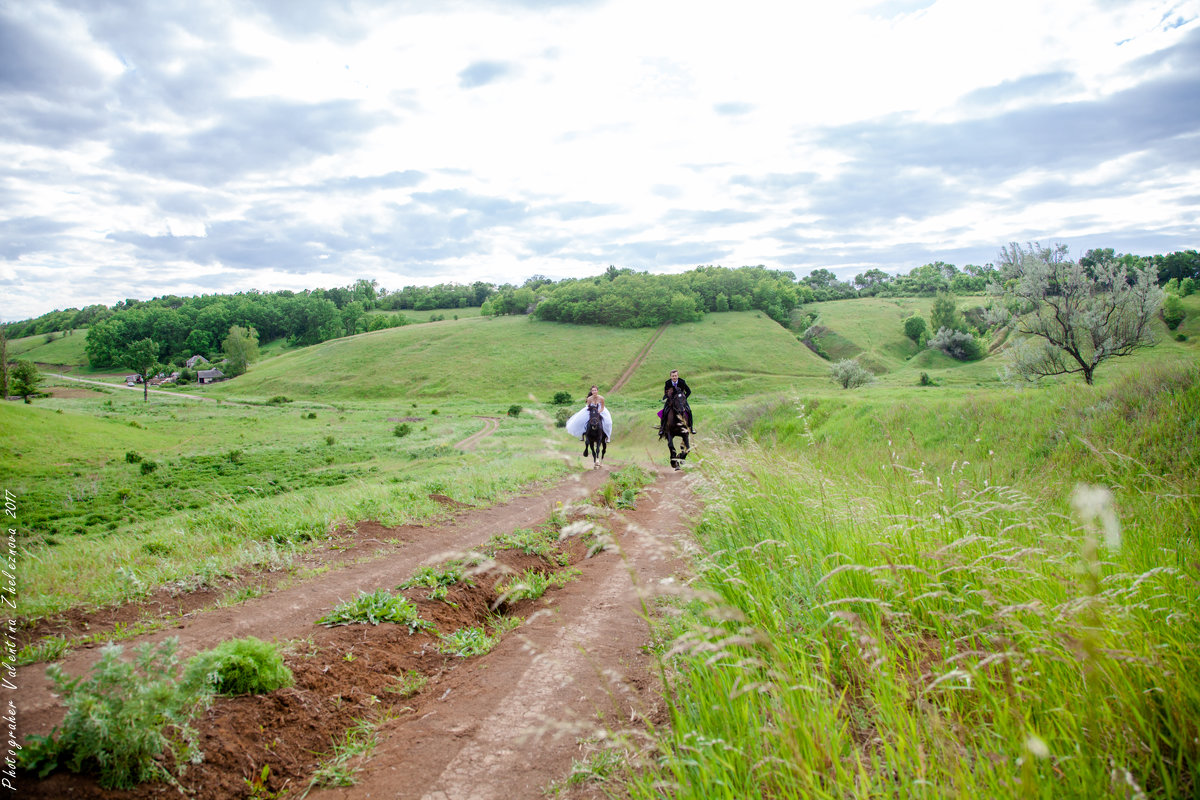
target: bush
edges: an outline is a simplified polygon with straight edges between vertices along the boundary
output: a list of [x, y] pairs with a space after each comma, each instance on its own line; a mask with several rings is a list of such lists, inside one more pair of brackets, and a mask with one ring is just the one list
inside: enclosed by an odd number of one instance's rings
[[158, 466], [157, 462], [151, 461], [141, 461], [140, 468], [141, 474], [147, 475], [155, 471]]
[[559, 428], [565, 428], [567, 422], [573, 414], [569, 408], [560, 408], [556, 410], [555, 419], [555, 425]]
[[571, 392], [563, 390], [555, 393], [551, 401], [553, 405], [569, 405], [572, 401], [572, 396]]
[[176, 682], [178, 638], [171, 637], [157, 645], [148, 642], [137, 647], [133, 662], [122, 661], [123, 646], [110, 644], [104, 647], [87, 680], [68, 676], [58, 664], [51, 664], [46, 671], [68, 711], [61, 725], [45, 737], [30, 735], [20, 757], [23, 767], [44, 777], [59, 766], [76, 773], [98, 771], [100, 785], [105, 788], [130, 788], [146, 780], [172, 779], [157, 759], [169, 751], [180, 772], [202, 757], [191, 720], [211, 702], [211, 692], [199, 685], [189, 686]]
[[914, 342], [920, 344], [922, 339], [927, 334], [927, 324], [924, 318], [918, 315], [915, 315], [904, 320], [904, 332], [905, 336]]
[[1178, 295], [1172, 294], [1168, 294], [1165, 298], [1163, 303], [1162, 310], [1163, 319], [1169, 329], [1174, 331], [1184, 319], [1186, 315], [1183, 306], [1182, 301]]
[[125, 459], [127, 463], [133, 464], [138, 463], [142, 461], [142, 456], [135, 451], [127, 451], [125, 455]]
[[918, 385], [923, 386], [931, 386], [936, 385], [934, 380], [931, 378], [927, 372], [921, 371], [919, 378]]
[[983, 349], [978, 339], [972, 334], [943, 327], [939, 329], [937, 334], [929, 340], [928, 347], [940, 350], [949, 356], [961, 361], [968, 361], [980, 359], [983, 354]]
[[846, 389], [859, 387], [872, 382], [874, 378], [870, 371], [865, 368], [854, 359], [843, 359], [831, 365], [830, 370], [831, 379]]
[[511, 417], [517, 417], [523, 410], [522, 406], [514, 404], [508, 408], [507, 415]]
[[283, 395], [276, 395], [266, 401], [266, 405], [280, 405], [293, 402], [291, 398]]
[[230, 695], [260, 694], [293, 684], [294, 678], [290, 670], [284, 663], [276, 646], [254, 637], [225, 641], [213, 649], [204, 651], [189, 659], [185, 667], [183, 683], [188, 686], [203, 686], [216, 693]]
[[393, 430], [393, 435], [398, 438], [402, 438], [410, 434], [412, 429], [411, 425], [407, 423], [398, 423]]

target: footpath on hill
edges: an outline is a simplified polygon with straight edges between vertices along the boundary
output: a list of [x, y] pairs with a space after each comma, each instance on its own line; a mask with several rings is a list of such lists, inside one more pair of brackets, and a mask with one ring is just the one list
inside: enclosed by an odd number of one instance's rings
[[[208, 606], [184, 612], [172, 627], [125, 642], [126, 647], [178, 637], [183, 657], [231, 638], [248, 636], [290, 642], [286, 659], [296, 676], [296, 685], [261, 696], [219, 699], [197, 724], [205, 759], [184, 772], [181, 788], [195, 798], [246, 797], [251, 779], [270, 768], [262, 791], [301, 797], [318, 765], [330, 763], [334, 741], [364, 719], [371, 722], [379, 742], [372, 753], [343, 765], [358, 772], [352, 787], [310, 789], [309, 798], [424, 798], [442, 800], [539, 797], [548, 786], [567, 777], [573, 762], [612, 728], [644, 734], [647, 725], [666, 721], [659, 685], [647, 649], [650, 634], [644, 606], [683, 566], [677, 554], [696, 508], [689, 475], [663, 469], [631, 509], [609, 510], [593, 504], [609, 471], [588, 469], [542, 492], [490, 508], [461, 510], [446, 525], [388, 528], [366, 521], [324, 555], [327, 570], [231, 607]], [[557, 513], [606, 531], [606, 547], [567, 545], [577, 577], [539, 597], [499, 609], [523, 620], [488, 654], [466, 659], [440, 653], [435, 637], [397, 625], [322, 627], [314, 622], [339, 602], [379, 588], [394, 589], [418, 568], [479, 548], [492, 537], [542, 525]], [[20, 796], [32, 798], [142, 798], [176, 796], [177, 788], [159, 782], [120, 792], [101, 789], [93, 779], [59, 771], [42, 780], [21, 773]], [[20, 669], [20, 735], [47, 734], [64, 716], [40, 664]], [[447, 601], [420, 601], [421, 613], [444, 630], [488, 619], [497, 597], [454, 587]], [[99, 656], [98, 647], [72, 651], [61, 663], [69, 674], [82, 675]], [[512, 552], [496, 556], [498, 569], [514, 573], [536, 566], [534, 557]], [[425, 684], [416, 694], [395, 694], [398, 677], [420, 673]], [[88, 618], [77, 616], [57, 621], [66, 633], [91, 630]], [[563, 797], [593, 797], [598, 789], [569, 789]], [[95, 625], [113, 624], [101, 613]]]

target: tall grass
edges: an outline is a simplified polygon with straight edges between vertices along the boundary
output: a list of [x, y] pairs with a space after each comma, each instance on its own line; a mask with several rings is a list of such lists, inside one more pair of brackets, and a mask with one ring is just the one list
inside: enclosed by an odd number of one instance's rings
[[[533, 483], [562, 475], [560, 462], [518, 453], [490, 460], [457, 458], [423, 466], [410, 480], [399, 482], [358, 481], [339, 486], [308, 489], [274, 497], [238, 502], [217, 499], [210, 508], [180, 513], [143, 524], [118, 536], [100, 538], [80, 537], [28, 553], [22, 564], [22, 593], [17, 611], [22, 617], [39, 618], [76, 605], [102, 606], [132, 600], [158, 587], [175, 582], [203, 583], [206, 575], [219, 576], [266, 560], [287, 562], [290, 553], [333, 535], [340, 527], [370, 518], [391, 526], [443, 516], [445, 508], [428, 495], [452, 490], [458, 501], [471, 504], [497, 502]], [[147, 547], [155, 543], [168, 543], [170, 547]]]
[[[885, 456], [869, 470], [859, 455], [852, 471], [839, 462], [853, 444], [812, 444], [768, 452], [751, 439], [709, 450], [704, 467], [710, 503], [696, 535], [703, 552], [691, 590], [662, 631], [662, 658], [673, 725], [660, 737], [660, 759], [628, 787], [633, 797], [719, 798], [776, 797], [1194, 797], [1200, 788], [1200, 551], [1197, 547], [1197, 467], [1170, 455], [1195, 416], [1175, 417], [1172, 423], [1122, 407], [1122, 387], [1076, 400], [1071, 414], [1107, 422], [1114, 435], [1044, 455], [1059, 471], [1057, 479], [1040, 464], [1007, 473], [1037, 477], [1032, 484], [1001, 484], [959, 465], [922, 464], [919, 431], [900, 449], [867, 442], [861, 449]], [[1190, 406], [1198, 384], [1194, 371], [1159, 375], [1160, 404]], [[1049, 394], [1025, 401], [1026, 433], [1045, 423], [1036, 412]], [[1114, 455], [1121, 441], [1146, 445], [1136, 461]], [[1080, 476], [1106, 479], [1105, 485], [1075, 484]]]

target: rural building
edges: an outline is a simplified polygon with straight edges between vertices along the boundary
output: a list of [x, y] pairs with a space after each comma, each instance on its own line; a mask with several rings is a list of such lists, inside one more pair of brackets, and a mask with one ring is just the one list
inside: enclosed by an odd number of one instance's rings
[[194, 355], [185, 362], [187, 368], [192, 370], [196, 369], [196, 365], [200, 363], [208, 364], [210, 363], [203, 355]]
[[224, 374], [217, 368], [206, 370], [201, 370], [197, 373], [198, 381], [201, 385], [224, 380], [225, 380]]

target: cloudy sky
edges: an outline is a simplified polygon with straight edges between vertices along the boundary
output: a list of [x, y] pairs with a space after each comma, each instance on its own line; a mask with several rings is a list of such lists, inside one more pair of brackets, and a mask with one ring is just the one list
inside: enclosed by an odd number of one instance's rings
[[427, 0], [0, 0], [0, 320], [23, 319], [60, 308], [159, 295], [331, 287], [367, 277], [387, 288], [451, 281], [521, 282], [536, 273], [554, 278], [597, 274], [610, 264], [655, 272], [759, 264], [803, 274], [822, 266], [848, 278], [874, 266], [895, 273], [935, 260], [983, 265], [1009, 241], [1066, 241], [1077, 255], [1094, 246], [1147, 255], [1200, 246], [1200, 0], [738, 0]]

